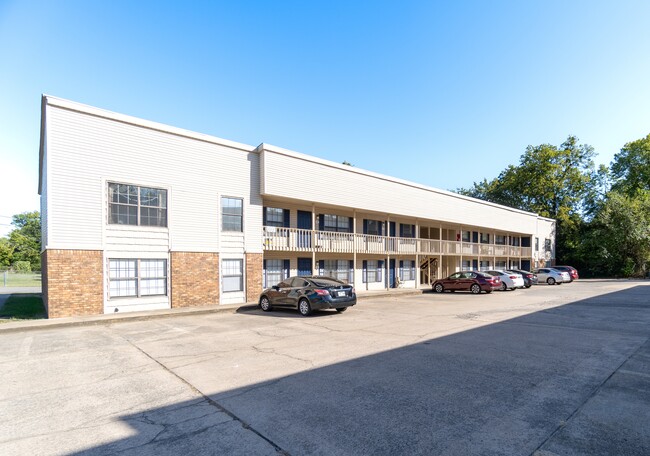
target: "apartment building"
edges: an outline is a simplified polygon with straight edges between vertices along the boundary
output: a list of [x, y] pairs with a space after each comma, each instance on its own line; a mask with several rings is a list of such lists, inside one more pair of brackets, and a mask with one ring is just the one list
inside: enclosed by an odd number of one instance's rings
[[354, 284], [358, 291], [398, 287], [420, 287], [460, 269], [529, 268], [554, 262], [555, 221], [533, 214], [264, 144], [255, 147], [99, 109], [55, 97], [42, 96], [39, 194], [42, 218], [43, 293], [49, 318], [66, 316], [255, 302], [262, 289], [292, 275], [330, 275]]

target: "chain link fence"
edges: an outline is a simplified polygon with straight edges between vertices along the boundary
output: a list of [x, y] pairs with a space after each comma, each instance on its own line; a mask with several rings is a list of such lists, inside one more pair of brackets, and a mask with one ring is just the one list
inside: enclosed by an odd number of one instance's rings
[[0, 287], [41, 287], [41, 271], [23, 272], [17, 272], [5, 270], [0, 270]]

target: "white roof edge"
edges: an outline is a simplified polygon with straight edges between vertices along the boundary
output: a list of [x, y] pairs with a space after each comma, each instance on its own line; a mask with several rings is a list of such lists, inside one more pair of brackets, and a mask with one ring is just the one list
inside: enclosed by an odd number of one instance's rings
[[198, 133], [193, 131], [175, 127], [160, 123], [114, 112], [53, 96], [43, 94], [42, 96], [46, 104], [99, 117], [163, 132], [171, 134], [238, 149], [249, 152], [255, 151], [256, 147], [206, 134]]
[[522, 210], [490, 202], [479, 199], [444, 190], [381, 174], [347, 165], [341, 164], [309, 155], [300, 153], [268, 144], [263, 143], [257, 148], [261, 151], [264, 150], [323, 165], [375, 178], [408, 186], [465, 200], [479, 203], [518, 213], [534, 216], [551, 221], [556, 221], [553, 219], [549, 219], [542, 217], [535, 213]]

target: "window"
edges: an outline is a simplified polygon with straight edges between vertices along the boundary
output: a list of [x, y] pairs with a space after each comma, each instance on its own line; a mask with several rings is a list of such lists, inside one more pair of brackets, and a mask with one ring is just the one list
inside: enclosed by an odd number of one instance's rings
[[382, 235], [383, 230], [382, 229], [383, 225], [382, 222], [375, 220], [365, 220], [366, 226], [366, 233], [364, 234], [373, 235]]
[[470, 242], [470, 231], [462, 231], [462, 242]]
[[471, 260], [463, 260], [461, 265], [462, 269], [467, 270], [472, 269], [471, 264]]
[[222, 262], [222, 285], [223, 292], [232, 292], [243, 291], [243, 259], [224, 259]]
[[365, 272], [366, 278], [365, 282], [371, 283], [376, 282], [381, 282], [381, 274], [379, 270], [378, 261], [376, 260], [365, 260], [366, 266], [366, 270]]
[[403, 281], [415, 280], [415, 262], [410, 260], [405, 260], [400, 262], [401, 275], [400, 278]]
[[222, 213], [222, 231], [230, 231], [243, 232], [243, 201], [241, 198], [221, 197]]
[[263, 287], [266, 288], [274, 285], [285, 279], [289, 276], [289, 260], [277, 259], [266, 259], [264, 262], [264, 280]]
[[489, 244], [490, 242], [490, 234], [488, 233], [481, 233], [480, 236], [480, 242], [485, 244]]
[[415, 225], [407, 224], [400, 224], [400, 237], [413, 238], [415, 237]]
[[167, 227], [167, 190], [123, 184], [109, 183], [108, 193], [109, 201], [109, 223], [114, 224]]
[[536, 252], [539, 251], [539, 239], [537, 236], [535, 239], [535, 250]]
[[328, 276], [344, 281], [349, 281], [350, 273], [350, 260], [323, 260], [323, 270], [322, 275]]
[[479, 270], [482, 271], [486, 271], [491, 269], [490, 266], [490, 261], [480, 261], [480, 265]]
[[551, 252], [551, 240], [549, 239], [545, 239], [545, 252]]
[[268, 226], [281, 227], [288, 227], [288, 212], [281, 208], [265, 207], [264, 221], [264, 225]]
[[136, 297], [160, 295], [167, 295], [167, 260], [163, 259], [109, 259], [109, 294], [111, 298], [120, 297]]
[[500, 245], [504, 245], [506, 244], [506, 240], [504, 235], [495, 235], [495, 244]]
[[501, 260], [497, 260], [495, 263], [495, 269], [499, 270], [503, 270], [506, 269], [506, 261]]
[[344, 232], [351, 232], [351, 221], [350, 217], [335, 215], [325, 214], [321, 215], [323, 223], [322, 229], [325, 231]]

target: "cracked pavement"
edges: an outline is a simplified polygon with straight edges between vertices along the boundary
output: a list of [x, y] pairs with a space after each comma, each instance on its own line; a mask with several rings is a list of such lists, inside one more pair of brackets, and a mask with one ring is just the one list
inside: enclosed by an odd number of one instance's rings
[[3, 350], [0, 356], [0, 454], [163, 455], [189, 454], [302, 455], [410, 454], [561, 455], [650, 454], [650, 282], [638, 281], [582, 281], [478, 296], [463, 293], [414, 295], [364, 300], [344, 314], [322, 312], [305, 319], [296, 312], [248, 310], [233, 314], [205, 314], [92, 326], [56, 328], [0, 334]]

